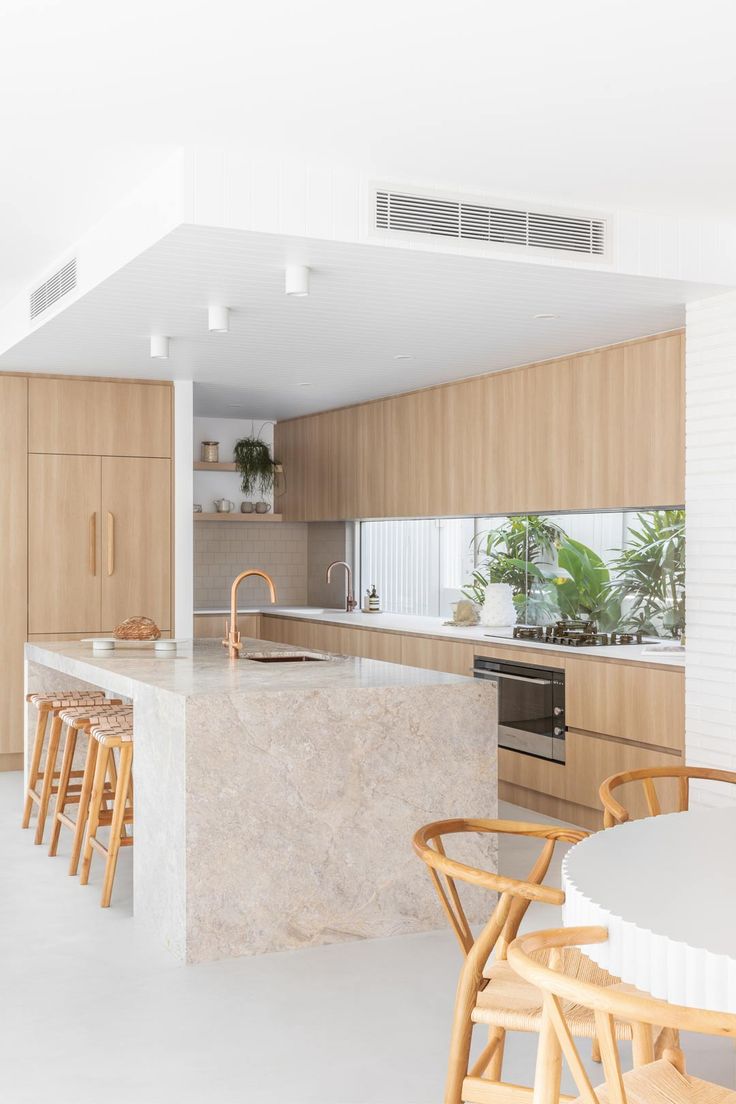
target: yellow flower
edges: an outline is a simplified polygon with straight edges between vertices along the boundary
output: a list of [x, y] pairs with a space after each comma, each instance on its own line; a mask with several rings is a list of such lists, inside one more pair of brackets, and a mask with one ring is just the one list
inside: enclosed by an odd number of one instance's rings
[[554, 579], [554, 583], [559, 586], [565, 584], [568, 580], [564, 577], [557, 577]]

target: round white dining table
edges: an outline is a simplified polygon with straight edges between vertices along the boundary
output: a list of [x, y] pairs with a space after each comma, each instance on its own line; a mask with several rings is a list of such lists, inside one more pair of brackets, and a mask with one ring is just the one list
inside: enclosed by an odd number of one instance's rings
[[684, 1006], [736, 1013], [736, 807], [696, 810], [640, 819], [593, 834], [571, 848], [563, 860], [562, 883], [566, 896], [563, 912], [564, 926], [605, 926], [610, 936], [605, 944], [589, 944], [584, 951], [594, 961], [623, 980], [656, 997]]

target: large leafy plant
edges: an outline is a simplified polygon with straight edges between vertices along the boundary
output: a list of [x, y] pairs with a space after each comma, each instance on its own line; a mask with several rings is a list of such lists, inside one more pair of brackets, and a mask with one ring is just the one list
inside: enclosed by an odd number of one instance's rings
[[640, 629], [646, 634], [677, 636], [683, 634], [685, 623], [685, 511], [680, 509], [660, 510], [637, 514], [636, 526], [629, 527], [627, 546], [610, 565], [615, 576], [609, 585], [609, 593], [620, 600], [624, 609], [622, 621], [626, 628]]
[[537, 515], [510, 517], [503, 525], [478, 536], [477, 543], [485, 560], [473, 572], [470, 584], [462, 591], [466, 596], [482, 606], [486, 586], [490, 583], [508, 583], [512, 588], [513, 599], [518, 615], [527, 623], [540, 623], [552, 619], [557, 611], [554, 578], [556, 573], [553, 567], [557, 547], [565, 536], [561, 527], [548, 519]]
[[557, 562], [560, 570], [555, 580], [557, 597], [560, 615], [564, 618], [583, 618], [596, 621], [601, 631], [609, 631], [619, 625], [621, 614], [621, 605], [618, 595], [611, 591], [610, 572], [603, 560], [589, 547], [565, 535], [557, 551]]

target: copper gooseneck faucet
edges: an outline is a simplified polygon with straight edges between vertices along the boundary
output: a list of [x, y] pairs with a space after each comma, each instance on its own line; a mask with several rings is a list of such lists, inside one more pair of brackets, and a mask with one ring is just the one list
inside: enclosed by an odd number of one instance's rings
[[326, 582], [329, 584], [332, 570], [335, 566], [342, 566], [346, 568], [347, 582], [347, 592], [345, 608], [347, 613], [351, 613], [355, 610], [357, 603], [353, 593], [352, 576], [352, 570], [349, 564], [345, 561], [334, 561], [328, 567], [326, 573]]
[[228, 649], [229, 658], [238, 658], [241, 647], [241, 635], [238, 629], [237, 614], [237, 596], [240, 583], [247, 577], [256, 576], [263, 578], [269, 587], [271, 604], [276, 602], [276, 593], [273, 581], [267, 573], [257, 569], [249, 569], [244, 571], [236, 577], [232, 584], [231, 593], [230, 622], [225, 624], [226, 638], [222, 642]]

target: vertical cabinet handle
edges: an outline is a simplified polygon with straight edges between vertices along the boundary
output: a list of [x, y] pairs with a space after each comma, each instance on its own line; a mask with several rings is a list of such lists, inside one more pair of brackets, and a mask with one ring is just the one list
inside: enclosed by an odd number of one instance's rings
[[114, 515], [108, 511], [107, 516], [107, 572], [108, 576], [113, 575], [115, 567], [114, 529]]
[[89, 535], [89, 568], [92, 575], [96, 575], [96, 511], [90, 516]]

